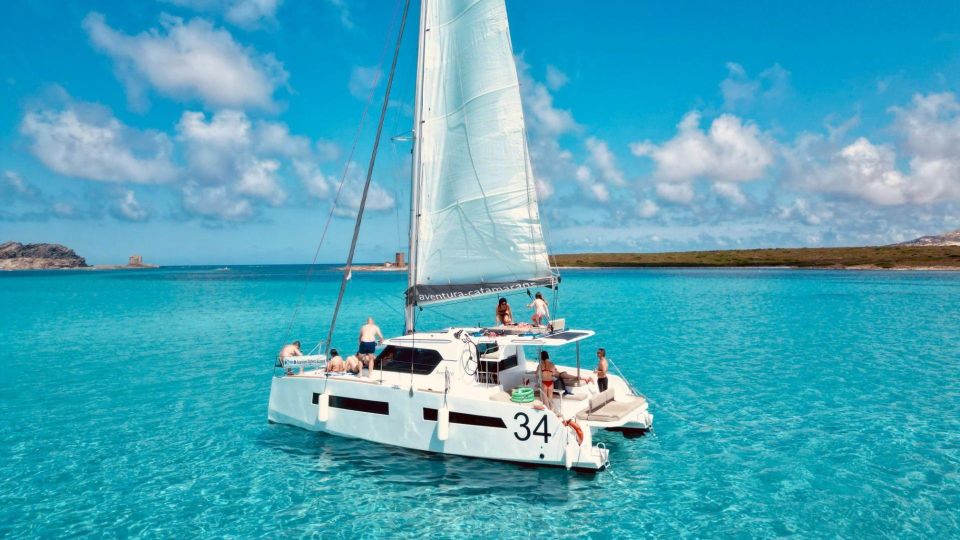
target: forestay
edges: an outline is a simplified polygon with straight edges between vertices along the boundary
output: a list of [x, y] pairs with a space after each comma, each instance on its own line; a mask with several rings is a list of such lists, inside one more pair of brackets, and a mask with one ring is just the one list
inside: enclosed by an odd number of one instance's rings
[[420, 120], [415, 127], [416, 136], [412, 246], [411, 286], [407, 294], [408, 304], [423, 304], [503, 292], [538, 285], [554, 283], [541, 227], [534, 180], [527, 147], [517, 73], [510, 40], [504, 0], [424, 0], [422, 10], [423, 24], [418, 111]]

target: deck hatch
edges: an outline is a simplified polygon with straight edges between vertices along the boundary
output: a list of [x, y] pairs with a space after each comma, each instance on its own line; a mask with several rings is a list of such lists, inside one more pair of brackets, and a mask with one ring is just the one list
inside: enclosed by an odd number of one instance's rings
[[[451, 423], [487, 427], [506, 428], [504, 421], [498, 417], [493, 417], [455, 412], [451, 411], [449, 415], [449, 419]], [[433, 408], [423, 408], [423, 419], [429, 421], [437, 421], [438, 417], [438, 410]]]
[[[385, 415], [389, 415], [389, 403], [387, 402], [331, 395], [329, 398], [329, 406], [335, 408]], [[313, 393], [312, 401], [314, 405], [319, 403], [319, 393]]]

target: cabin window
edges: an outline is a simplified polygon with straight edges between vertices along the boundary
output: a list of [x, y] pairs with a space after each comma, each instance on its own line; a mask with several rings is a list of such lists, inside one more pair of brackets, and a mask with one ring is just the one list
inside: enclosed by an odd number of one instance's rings
[[398, 347], [390, 345], [385, 348], [378, 356], [375, 361], [375, 369], [391, 372], [411, 373], [421, 375], [431, 374], [443, 359], [437, 351], [429, 349]]

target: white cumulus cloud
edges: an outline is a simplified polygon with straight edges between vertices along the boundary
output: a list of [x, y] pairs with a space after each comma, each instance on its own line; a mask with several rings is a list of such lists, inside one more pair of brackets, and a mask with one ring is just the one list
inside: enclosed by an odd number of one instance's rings
[[167, 2], [201, 12], [217, 12], [230, 22], [245, 29], [253, 29], [275, 20], [275, 15], [283, 0], [166, 0]]
[[673, 203], [686, 205], [691, 203], [694, 198], [694, 191], [691, 183], [658, 183], [655, 188], [657, 195], [664, 200]]
[[558, 68], [552, 65], [547, 65], [546, 72], [546, 83], [550, 90], [557, 91], [569, 82], [569, 77], [562, 71]]
[[624, 174], [617, 164], [616, 158], [606, 142], [595, 137], [588, 137], [585, 142], [586, 147], [589, 153], [590, 160], [605, 181], [616, 186], [624, 186], [627, 184]]
[[243, 167], [240, 178], [236, 185], [236, 189], [238, 193], [266, 200], [273, 206], [280, 206], [286, 198], [286, 192], [280, 185], [276, 175], [280, 165], [278, 161], [269, 159], [265, 160], [252, 159]]
[[172, 144], [165, 134], [152, 131], [138, 131], [124, 125], [105, 109], [95, 105], [71, 102], [62, 108], [41, 108], [27, 111], [20, 125], [20, 132], [30, 140], [30, 150], [50, 170], [68, 176], [110, 182], [160, 183], [172, 180], [177, 171], [171, 160]]
[[747, 203], [747, 199], [737, 183], [729, 182], [715, 182], [712, 186], [713, 191], [722, 198], [732, 203], [736, 206], [742, 206]]
[[218, 107], [255, 107], [270, 109], [274, 108], [273, 95], [277, 88], [286, 84], [288, 76], [281, 63], [270, 54], [261, 54], [236, 42], [229, 32], [202, 19], [195, 19], [185, 22], [179, 18], [165, 15], [161, 17], [161, 29], [155, 29], [135, 35], [129, 35], [111, 28], [100, 13], [91, 13], [83, 20], [83, 26], [93, 43], [115, 61], [118, 75], [127, 83], [129, 92], [137, 95], [144, 84], [148, 84], [164, 95], [179, 99], [199, 99], [208, 105]]
[[810, 134], [801, 135], [794, 144], [783, 149], [789, 174], [799, 188], [814, 192], [842, 195], [849, 198], [862, 200], [878, 206], [894, 206], [908, 204], [926, 205], [960, 201], [960, 104], [953, 93], [914, 95], [908, 106], [891, 108], [895, 119], [890, 130], [897, 140], [880, 145], [862, 136], [843, 146], [835, 136], [826, 137]]
[[273, 20], [281, 0], [235, 0], [227, 9], [225, 16], [228, 20], [242, 27], [249, 28], [254, 27], [265, 20]]
[[193, 215], [211, 219], [237, 222], [249, 220], [254, 214], [254, 209], [249, 200], [237, 197], [234, 193], [230, 192], [226, 186], [201, 186], [191, 182], [186, 185], [183, 190], [183, 204], [186, 211]]
[[118, 200], [116, 200], [112, 211], [113, 215], [119, 219], [126, 221], [139, 222], [145, 221], [149, 216], [148, 212], [137, 199], [133, 190], [126, 190]]
[[730, 61], [726, 65], [728, 76], [719, 84], [726, 108], [731, 109], [752, 104], [758, 99], [773, 100], [783, 98], [789, 91], [789, 85], [790, 72], [778, 64], [774, 64], [761, 72], [757, 78], [750, 78], [742, 65]]
[[678, 127], [678, 133], [671, 139], [658, 145], [648, 141], [631, 144], [631, 150], [635, 156], [652, 158], [656, 165], [655, 176], [660, 180], [679, 182], [688, 182], [700, 178], [723, 182], [751, 181], [761, 178], [775, 159], [773, 144], [768, 142], [754, 123], [746, 122], [731, 114], [724, 114], [713, 120], [708, 131], [702, 131], [699, 126], [701, 117], [699, 112], [693, 111], [684, 116]]
[[647, 219], [654, 217], [659, 213], [660, 209], [656, 202], [650, 199], [644, 199], [636, 206], [636, 213], [640, 218]]

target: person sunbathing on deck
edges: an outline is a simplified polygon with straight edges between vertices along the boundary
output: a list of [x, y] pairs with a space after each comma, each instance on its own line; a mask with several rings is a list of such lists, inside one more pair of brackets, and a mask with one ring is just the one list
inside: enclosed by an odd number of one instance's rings
[[326, 366], [326, 373], [341, 373], [345, 371], [345, 365], [344, 361], [336, 349], [331, 349], [330, 353], [331, 357]]
[[345, 364], [345, 369], [347, 373], [352, 373], [356, 375], [360, 375], [362, 368], [362, 364], [360, 360], [355, 355], [351, 355], [347, 357]]

